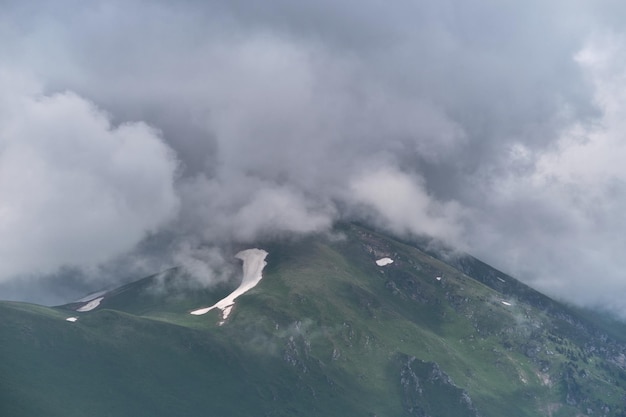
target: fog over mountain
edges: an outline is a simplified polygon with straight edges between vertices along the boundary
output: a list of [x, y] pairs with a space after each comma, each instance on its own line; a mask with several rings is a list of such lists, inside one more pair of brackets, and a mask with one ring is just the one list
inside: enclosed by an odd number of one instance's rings
[[626, 141], [626, 7], [611, 1], [526, 2], [434, 1], [385, 3], [377, 1], [256, 2], [244, 1], [190, 1], [2, 2], [0, 21], [0, 237], [0, 297], [54, 303], [101, 285], [183, 263], [204, 282], [225, 279], [218, 266], [231, 261], [223, 248], [260, 238], [328, 231], [339, 219], [362, 219], [400, 235], [429, 235], [485, 260], [553, 296], [583, 305], [607, 307], [625, 316], [626, 237]]

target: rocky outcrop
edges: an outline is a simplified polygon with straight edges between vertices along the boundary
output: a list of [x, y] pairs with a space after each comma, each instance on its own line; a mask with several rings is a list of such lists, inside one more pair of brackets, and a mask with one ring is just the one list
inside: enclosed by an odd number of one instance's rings
[[479, 414], [467, 392], [455, 385], [451, 378], [435, 362], [425, 362], [414, 357], [401, 354], [398, 359], [400, 366], [400, 384], [405, 410], [410, 416], [421, 417], [479, 417]]

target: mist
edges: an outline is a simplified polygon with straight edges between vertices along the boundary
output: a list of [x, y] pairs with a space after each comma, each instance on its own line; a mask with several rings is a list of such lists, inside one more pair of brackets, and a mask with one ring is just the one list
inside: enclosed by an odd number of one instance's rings
[[623, 144], [625, 62], [624, 7], [612, 2], [505, 2], [497, 5], [474, 1], [398, 2], [392, 7], [381, 2], [214, 2], [59, 2], [4, 2], [0, 25], [3, 48], [0, 52], [0, 215], [0, 298], [55, 303], [94, 289], [182, 264], [205, 285], [225, 279], [219, 274], [233, 247], [262, 239], [328, 232], [338, 220], [362, 220], [401, 236], [429, 236], [474, 255], [554, 297], [586, 306], [604, 306], [626, 317], [626, 304], [622, 301], [625, 239]]

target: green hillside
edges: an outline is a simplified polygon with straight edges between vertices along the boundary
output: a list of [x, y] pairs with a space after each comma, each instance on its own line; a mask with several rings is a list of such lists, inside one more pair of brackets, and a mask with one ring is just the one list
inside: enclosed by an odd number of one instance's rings
[[[473, 258], [463, 257], [446, 264], [412, 246], [352, 224], [341, 228], [341, 238], [314, 237], [298, 241], [258, 243], [269, 254], [260, 284], [237, 299], [234, 309], [221, 327], [219, 309], [197, 317], [188, 312], [214, 304], [240, 284], [234, 282], [199, 290], [176, 268], [105, 293], [99, 306], [88, 312], [75, 312], [84, 302], [53, 308], [10, 302], [0, 302], [0, 416], [7, 416], [306, 416], [484, 416], [625, 416], [626, 349], [619, 325], [596, 315], [587, 320], [584, 314], [556, 302]], [[387, 257], [394, 262], [380, 267], [376, 260]], [[65, 321], [70, 316], [79, 317], [76, 322]]]

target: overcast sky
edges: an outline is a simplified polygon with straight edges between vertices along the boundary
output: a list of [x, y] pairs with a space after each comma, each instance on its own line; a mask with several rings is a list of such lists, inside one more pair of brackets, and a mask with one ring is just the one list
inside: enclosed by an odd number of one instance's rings
[[211, 1], [31, 1], [0, 1], [0, 298], [52, 303], [65, 301], [84, 291], [181, 262], [205, 282], [223, 279], [219, 266], [228, 262], [224, 247], [265, 237], [326, 231], [340, 218], [364, 218], [399, 235], [431, 235], [470, 253], [553, 296], [583, 305], [607, 307], [626, 316], [626, 8], [616, 1], [477, 1], [473, 0], [373, 1]]

